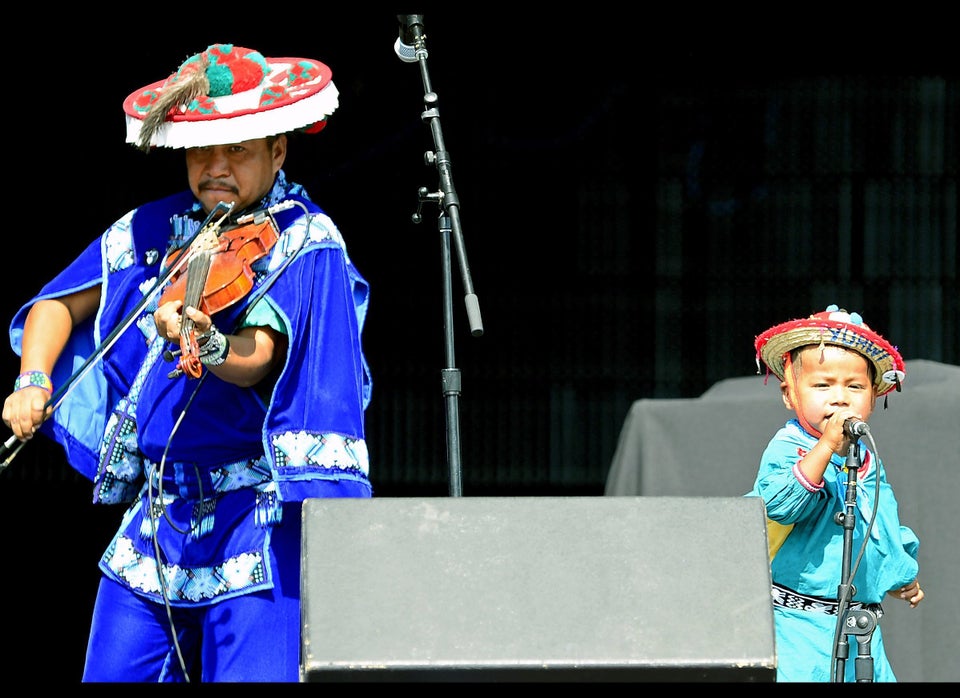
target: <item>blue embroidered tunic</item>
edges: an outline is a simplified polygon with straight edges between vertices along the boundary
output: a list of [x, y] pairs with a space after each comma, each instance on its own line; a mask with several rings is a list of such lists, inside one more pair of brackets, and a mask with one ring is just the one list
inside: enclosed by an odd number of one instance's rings
[[[153, 320], [168, 251], [188, 241], [203, 223], [203, 211], [189, 190], [141, 206], [119, 219], [14, 315], [10, 330], [11, 345], [19, 354], [26, 315], [32, 303], [101, 285], [101, 304], [95, 316], [76, 327], [51, 376], [56, 386], [74, 383], [41, 431], [63, 445], [69, 464], [94, 482], [94, 502], [132, 502], [100, 563], [103, 572], [143, 596], [175, 605], [204, 604], [273, 586], [267, 559], [271, 526], [279, 521], [283, 504], [326, 494], [330, 483], [339, 483], [346, 496], [372, 496], [364, 431], [364, 412], [370, 400], [372, 383], [360, 341], [368, 303], [368, 285], [350, 260], [337, 227], [281, 169], [261, 208], [287, 201], [298, 204], [275, 215], [279, 237], [266, 256], [254, 262], [253, 290], [237, 302], [213, 315], [215, 325], [227, 334], [249, 324], [271, 324], [290, 338], [286, 360], [276, 373], [272, 391], [237, 387], [205, 371], [200, 379], [168, 376], [176, 365], [164, 360], [164, 351], [179, 349], [158, 336]], [[92, 364], [94, 351], [109, 346]]]

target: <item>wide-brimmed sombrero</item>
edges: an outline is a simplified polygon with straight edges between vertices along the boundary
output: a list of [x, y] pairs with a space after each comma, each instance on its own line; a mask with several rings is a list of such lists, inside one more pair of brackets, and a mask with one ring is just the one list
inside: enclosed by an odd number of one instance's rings
[[174, 74], [131, 93], [123, 103], [127, 127], [126, 141], [148, 151], [152, 147], [187, 148], [235, 143], [294, 131], [317, 132], [325, 126], [327, 117], [338, 108], [338, 94], [329, 67], [317, 60], [302, 58], [268, 58], [256, 51], [231, 44], [212, 44], [204, 51], [185, 60]]
[[898, 390], [905, 377], [905, 366], [898, 349], [869, 327], [858, 313], [849, 313], [835, 305], [829, 305], [826, 310], [807, 317], [779, 324], [758, 335], [755, 340], [758, 366], [761, 359], [780, 380], [784, 380], [785, 362], [788, 353], [797, 348], [810, 345], [835, 345], [856, 351], [868, 359], [875, 368], [875, 388], [878, 396], [883, 395], [894, 389]]

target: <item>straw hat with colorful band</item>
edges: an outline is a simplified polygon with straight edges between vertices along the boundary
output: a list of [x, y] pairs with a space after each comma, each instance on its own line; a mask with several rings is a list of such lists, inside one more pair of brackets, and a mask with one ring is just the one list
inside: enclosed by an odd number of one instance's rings
[[766, 365], [780, 380], [784, 380], [785, 366], [785, 356], [794, 349], [809, 345], [836, 345], [856, 351], [871, 361], [875, 369], [875, 387], [878, 397], [896, 388], [898, 392], [905, 377], [905, 365], [898, 350], [868, 326], [858, 313], [850, 313], [831, 304], [825, 311], [812, 315], [805, 319], [794, 320], [774, 326], [755, 338], [758, 368], [761, 357]]
[[267, 58], [256, 51], [231, 44], [213, 44], [204, 51], [189, 58], [169, 78], [151, 84], [130, 94], [123, 103], [127, 126], [126, 141], [148, 151], [152, 147], [189, 148], [235, 143], [293, 131], [317, 132], [325, 126], [327, 117], [338, 108], [338, 94], [329, 68], [319, 61], [303, 58]]

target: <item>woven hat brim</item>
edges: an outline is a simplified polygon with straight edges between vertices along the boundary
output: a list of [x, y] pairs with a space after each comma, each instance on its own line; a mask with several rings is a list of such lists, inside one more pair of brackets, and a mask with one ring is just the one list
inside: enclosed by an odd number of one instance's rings
[[833, 345], [853, 350], [861, 354], [875, 366], [875, 388], [878, 396], [883, 395], [897, 387], [905, 379], [905, 368], [903, 360], [896, 348], [874, 331], [845, 322], [819, 319], [806, 319], [787, 322], [773, 327], [757, 337], [755, 343], [758, 353], [766, 365], [780, 380], [784, 380], [785, 364], [785, 355], [796, 348], [811, 345]]

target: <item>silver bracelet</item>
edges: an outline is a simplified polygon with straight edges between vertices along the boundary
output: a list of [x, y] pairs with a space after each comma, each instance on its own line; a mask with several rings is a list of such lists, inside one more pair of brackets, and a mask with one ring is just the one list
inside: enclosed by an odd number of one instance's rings
[[229, 341], [226, 336], [219, 331], [215, 326], [211, 325], [210, 329], [206, 332], [198, 336], [197, 340], [199, 349], [198, 356], [200, 363], [207, 366], [220, 366], [225, 362], [229, 351]]

